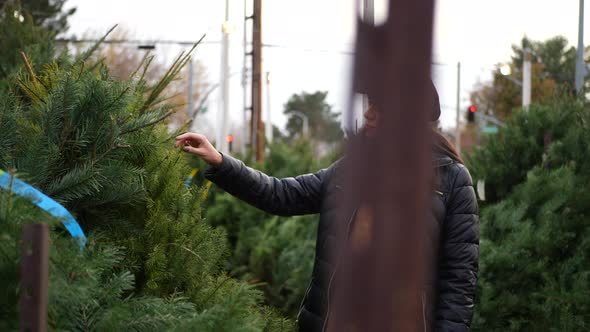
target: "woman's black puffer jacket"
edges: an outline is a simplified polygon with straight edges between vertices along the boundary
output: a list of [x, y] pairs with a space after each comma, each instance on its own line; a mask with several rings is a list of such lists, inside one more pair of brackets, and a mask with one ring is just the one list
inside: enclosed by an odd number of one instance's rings
[[[335, 246], [337, 213], [338, 209], [347, 208], [339, 205], [336, 198], [344, 183], [338, 172], [339, 162], [314, 174], [301, 175], [293, 178], [277, 179], [245, 166], [242, 162], [224, 154], [222, 164], [217, 167], [208, 167], [205, 177], [231, 194], [260, 209], [270, 213], [284, 216], [320, 213], [313, 274], [298, 316], [299, 331], [325, 331], [331, 299], [331, 282], [337, 274]], [[432, 195], [433, 199], [432, 213], [433, 247], [438, 249], [437, 273], [434, 279], [434, 286], [425, 284], [425, 288], [433, 288], [428, 297], [424, 315], [425, 325], [433, 331], [469, 331], [473, 313], [478, 265], [479, 228], [477, 203], [470, 175], [465, 167], [445, 156], [435, 159], [434, 168], [438, 184]], [[355, 208], [350, 207], [351, 221]]]

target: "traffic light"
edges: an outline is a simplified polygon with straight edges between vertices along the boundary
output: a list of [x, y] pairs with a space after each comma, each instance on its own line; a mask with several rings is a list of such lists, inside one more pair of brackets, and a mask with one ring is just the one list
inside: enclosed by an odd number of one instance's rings
[[234, 138], [233, 135], [229, 134], [228, 136], [227, 134], [226, 140], [227, 138], [229, 153], [232, 153], [232, 147]]
[[474, 105], [470, 105], [467, 110], [467, 122], [470, 123], [476, 122], [475, 121], [475, 114], [477, 110], [476, 106]]

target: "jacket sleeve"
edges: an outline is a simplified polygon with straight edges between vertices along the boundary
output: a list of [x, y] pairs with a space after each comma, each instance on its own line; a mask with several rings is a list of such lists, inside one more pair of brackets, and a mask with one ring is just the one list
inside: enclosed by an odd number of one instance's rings
[[451, 185], [451, 191], [446, 206], [446, 216], [443, 227], [439, 254], [438, 283], [438, 294], [435, 312], [435, 331], [469, 331], [473, 314], [478, 268], [479, 246], [479, 222], [477, 201], [469, 172], [463, 165], [454, 164], [452, 173], [456, 174]]
[[322, 193], [322, 184], [329, 169], [324, 169], [316, 173], [281, 179], [268, 176], [261, 172], [248, 167], [242, 162], [224, 153], [222, 164], [216, 167], [208, 166], [205, 172], [205, 177], [227, 192], [251, 205], [269, 213], [284, 216], [311, 214], [320, 212]]

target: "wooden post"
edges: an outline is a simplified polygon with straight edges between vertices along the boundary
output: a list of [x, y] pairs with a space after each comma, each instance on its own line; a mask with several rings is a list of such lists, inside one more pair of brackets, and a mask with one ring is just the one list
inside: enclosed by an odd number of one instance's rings
[[264, 158], [264, 131], [262, 119], [262, 63], [261, 20], [261, 0], [254, 0], [253, 21], [252, 57], [252, 127], [252, 131], [251, 132], [253, 137], [252, 142], [255, 142], [256, 159], [257, 162], [262, 162]]
[[[328, 305], [327, 319], [324, 325], [327, 331], [428, 331], [431, 294], [426, 293], [423, 286], [428, 281], [433, 268], [433, 254], [429, 246], [427, 222], [431, 207], [432, 173], [431, 136], [430, 121], [434, 96], [430, 88], [430, 71], [434, 0], [389, 0], [388, 20], [383, 26], [372, 26], [361, 21], [357, 22], [357, 33], [354, 71], [353, 92], [368, 94], [380, 112], [380, 125], [373, 140], [351, 140], [343, 168], [346, 181], [338, 224], [338, 270], [328, 293], [329, 300], [334, 305]], [[347, 207], [357, 207], [356, 213], [351, 213]]]
[[47, 328], [48, 279], [49, 247], [49, 229], [47, 224], [28, 224], [23, 227], [21, 262], [20, 310], [20, 332], [45, 332]]

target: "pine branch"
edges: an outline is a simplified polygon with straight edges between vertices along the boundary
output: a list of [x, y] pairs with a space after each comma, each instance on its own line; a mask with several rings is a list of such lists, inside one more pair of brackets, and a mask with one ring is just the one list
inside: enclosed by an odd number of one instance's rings
[[173, 74], [176, 70], [175, 68], [182, 62], [184, 51], [179, 54], [179, 55], [164, 75], [152, 90], [150, 94], [146, 100], [143, 105], [139, 110], [139, 114], [142, 115], [151, 107], [154, 101], [170, 82]]
[[100, 46], [105, 41], [107, 37], [118, 25], [119, 24], [115, 24], [110, 30], [109, 28], [108, 32], [101, 38], [89, 49], [85, 52], [79, 57], [76, 59], [75, 64], [86, 61]]
[[147, 123], [127, 130], [121, 131], [120, 135], [124, 135], [130, 133], [152, 126], [164, 120], [176, 112], [176, 110], [171, 110], [166, 113], [162, 116], [152, 121]]
[[220, 288], [221, 286], [231, 279], [231, 277], [227, 276], [226, 276], [222, 282], [218, 283], [218, 284], [215, 288], [205, 299], [202, 304], [203, 306], [207, 304], [209, 301], [215, 294]]
[[[177, 93], [170, 96], [158, 98], [159, 99], [155, 100], [152, 106], [156, 106], [160, 104], [173, 99], [177, 97], [182, 95], [184, 93]], [[178, 107], [184, 106], [187, 104], [185, 103], [178, 103], [173, 106]]]
[[37, 80], [37, 78], [26, 56], [24, 52], [21, 51], [20, 54], [22, 60], [23, 60], [25, 67], [31, 78], [31, 80], [34, 84]]
[[145, 76], [149, 67], [153, 61], [155, 57], [154, 56], [150, 56], [147, 61], [147, 62], [144, 67], [142, 74], [139, 80], [139, 82], [144, 82], [145, 78]]
[[[147, 60], [148, 62], [148, 66], [150, 62], [151, 64], [151, 59], [149, 62], [148, 59], [149, 58], [153, 59], [155, 57], [150, 55], [152, 54], [149, 52], [147, 52], [144, 56], [141, 61], [137, 67], [131, 74], [129, 77], [131, 78], [135, 77], [135, 76], [144, 65], [146, 62]], [[141, 79], [142, 81], [146, 71], [144, 70], [142, 74]]]
[[158, 83], [150, 94], [142, 107], [140, 108], [139, 113], [143, 115], [149, 107], [153, 106], [153, 103], [162, 92], [178, 74], [180, 71], [190, 60], [192, 53], [197, 46], [202, 42], [206, 35], [204, 34], [191, 48], [187, 53], [181, 52], [180, 54]]
[[44, 104], [47, 102], [43, 99], [21, 79], [19, 78], [17, 78], [17, 82], [20, 87], [24, 90], [27, 95], [36, 101]]
[[[18, 77], [17, 81], [22, 88], [28, 92], [33, 95], [31, 99], [37, 98], [39, 102], [43, 102], [44, 104], [44, 99], [39, 96], [38, 92], [42, 92], [46, 95], [48, 90], [49, 92], [49, 88], [40, 80], [38, 78], [34, 72], [32, 67], [25, 53], [20, 51], [21, 58], [25, 66], [26, 70], [29, 75], [30, 82], [26, 83]], [[37, 91], [42, 87], [44, 91]]]
[[116, 103], [121, 100], [126, 93], [130, 90], [130, 86], [127, 86], [112, 102], [105, 107], [105, 109], [109, 109], [111, 107]]
[[99, 181], [95, 178], [96, 176], [92, 166], [87, 164], [79, 167], [76, 167], [68, 172], [63, 176], [49, 185], [46, 190], [47, 194], [63, 202], [68, 202], [73, 200], [96, 195], [100, 190], [101, 186]]
[[82, 62], [80, 66], [79, 74], [78, 75], [77, 80], [80, 80], [84, 72], [85, 66], [85, 62]]
[[77, 94], [76, 91], [70, 91], [75, 89], [75, 82], [72, 82], [70, 75], [65, 75], [65, 82], [63, 82], [63, 94], [61, 95], [62, 99], [61, 112], [63, 119], [62, 121], [63, 125], [60, 137], [59, 151], [63, 150], [64, 146], [67, 142], [68, 137], [74, 129], [72, 123], [68, 124], [68, 117], [71, 112], [70, 108], [75, 108], [76, 105], [72, 105], [67, 102], [72, 100], [69, 98], [75, 98]]
[[92, 65], [89, 69], [90, 72], [94, 71], [98, 67], [102, 65], [104, 66], [104, 62], [106, 59], [106, 57], [101, 57], [97, 62]]
[[179, 247], [184, 250], [190, 253], [199, 259], [201, 262], [206, 263], [204, 259], [193, 250], [190, 249], [183, 245], [175, 243], [171, 243], [168, 245], [173, 245]]

